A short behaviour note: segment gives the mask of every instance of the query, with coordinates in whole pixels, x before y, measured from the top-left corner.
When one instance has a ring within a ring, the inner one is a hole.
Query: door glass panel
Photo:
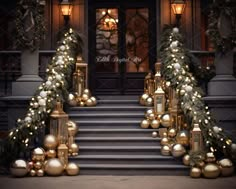
[[[118,72],[118,29],[117,31],[118,25],[118,10],[116,9],[96,9],[96,72]]]
[[[126,72],[147,72],[148,70],[148,61],[149,63],[148,54],[149,43],[148,28],[149,16],[147,8],[143,8],[139,9],[127,9],[126,12],[126,59],[127,57],[126,66]]]

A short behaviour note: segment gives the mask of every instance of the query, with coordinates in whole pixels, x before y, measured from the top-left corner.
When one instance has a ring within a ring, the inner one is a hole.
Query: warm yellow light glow
[[[72,7],[72,3],[71,3],[67,0],[63,0],[60,4],[61,11],[63,16],[70,16],[72,11],[73,5]]]
[[[178,14],[179,15],[183,14],[184,10],[186,6],[186,5],[185,1],[181,0],[174,0],[171,4],[171,6],[173,10],[174,14]]]

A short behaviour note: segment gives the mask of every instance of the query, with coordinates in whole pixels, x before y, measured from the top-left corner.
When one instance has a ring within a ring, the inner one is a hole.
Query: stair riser
[[[152,135],[152,131],[148,132],[93,132],[95,133],[91,132],[79,132],[79,134],[77,134],[78,139],[80,137],[114,137],[118,136],[129,137],[151,137]]]
[[[144,118],[144,114],[142,113],[136,115],[124,114],[121,115],[117,113],[116,115],[114,114],[111,115],[107,114],[101,115],[89,114],[88,112],[86,113],[79,113],[76,115],[69,115],[69,118],[72,120],[79,120],[77,121],[84,120],[92,119],[96,120],[103,119],[101,120],[109,118],[110,119],[119,120],[122,116],[122,120],[124,118],[136,118],[142,120]]]
[[[82,107],[84,108],[73,109],[69,109],[67,112],[68,114],[73,113],[80,113],[87,112],[92,113],[101,112],[99,113],[107,112],[111,111],[115,113],[115,112],[119,113],[117,112],[125,112],[140,113],[144,113],[148,108],[144,107],[144,108],[137,107],[139,108],[134,107],[132,108],[120,108],[114,107],[116,108],[108,107],[98,107],[86,108]]]
[[[126,150],[86,150],[82,149],[84,150],[80,150],[79,154],[82,155],[111,155],[109,154],[116,155],[159,155],[161,154],[160,150],[140,150],[136,151]]]
[[[129,129],[134,128],[139,128],[140,126],[141,121],[138,121],[134,123],[117,122],[94,122],[92,123],[80,121],[75,121],[76,123],[79,127],[84,126],[92,126],[94,128],[107,128],[107,126],[111,127],[112,128],[125,128]]]
[[[107,141],[76,141],[77,144],[79,144],[79,146],[154,146],[161,145],[157,142],[147,141],[109,141],[111,142]]]

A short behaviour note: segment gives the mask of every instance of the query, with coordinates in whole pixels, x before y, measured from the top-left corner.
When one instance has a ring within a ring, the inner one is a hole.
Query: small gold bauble
[[[163,137],[167,137],[168,136],[166,131],[165,133],[164,131],[163,136]]]
[[[155,115],[156,114],[153,113],[149,114],[148,119],[150,120],[154,120],[155,119]]]
[[[84,107],[85,105],[86,104],[82,101],[80,101],[79,104],[79,106]]]
[[[141,128],[146,129],[149,127],[150,123],[148,120],[144,119],[141,123]]]
[[[19,159],[17,160],[16,160],[11,164],[10,171],[13,176],[18,177],[22,177],[26,176],[29,171],[28,163],[25,160]]]
[[[78,131],[78,128],[75,122],[70,120],[69,121],[68,120],[66,124],[68,128],[68,135],[71,136],[75,136]]]
[[[167,145],[163,145],[165,146],[162,146],[161,150],[161,154],[164,156],[169,156],[171,152],[170,147]]]
[[[209,163],[207,164],[203,167],[202,172],[205,178],[217,178],[220,174],[220,169],[218,165],[217,164]]]
[[[170,140],[166,137],[163,137],[161,140],[161,145],[163,146],[164,145],[168,145],[169,141]]]
[[[28,165],[29,169],[33,169],[34,165],[34,163],[35,162],[32,161],[28,162]]]
[[[42,169],[37,170],[37,173],[36,173],[38,177],[40,177],[44,176],[44,170]]]
[[[79,166],[78,168],[77,164],[73,163],[68,163],[68,164],[65,169],[67,174],[67,175],[72,176],[74,176],[79,174]]]
[[[178,76],[178,81],[180,81],[184,78],[181,76],[182,75]]]
[[[50,135],[46,135],[44,139],[44,147],[47,149],[56,149],[57,145],[58,145],[58,141],[56,137],[54,135],[48,134]]]
[[[47,175],[54,176],[58,176],[62,174],[64,170],[64,167],[62,163],[59,159],[55,158],[54,158],[47,160],[47,162],[45,163],[45,167],[44,168]]]
[[[205,166],[205,162],[204,161],[200,161],[196,163],[196,166],[200,168],[203,168]]]
[[[44,161],[45,157],[45,152],[43,148],[38,148],[40,147],[36,148],[35,148],[32,153],[32,160],[35,161]]]
[[[57,154],[55,150],[49,150],[46,152],[47,158],[55,158]]]
[[[190,171],[190,176],[193,178],[200,178],[201,176],[201,172],[202,172],[200,168],[196,167],[192,167]]]
[[[158,136],[158,133],[154,131],[153,133],[152,131],[152,137],[155,138]]]
[[[205,162],[209,163],[213,163],[217,160],[216,159],[213,153],[212,152],[208,152],[206,155],[206,157]]]
[[[94,107],[97,103],[97,102],[96,98],[92,96],[90,99],[92,100]]]
[[[148,97],[145,102],[145,105],[148,106],[152,106],[153,104],[153,98],[152,97]]]
[[[93,101],[90,99],[89,99],[84,103],[88,106],[93,106]]]
[[[179,90],[181,91],[179,92],[181,96],[185,94],[186,92],[186,91],[182,89],[183,90]]]
[[[34,163],[34,168],[37,169],[41,169],[42,167],[42,162],[36,161],[38,162]]]
[[[172,151],[171,150],[173,157],[177,157],[176,158],[183,156],[186,152],[186,150],[183,145],[179,144],[175,144],[174,146],[173,144]]]
[[[150,114],[153,114],[153,109],[148,109],[145,114],[145,118],[146,116],[148,118]]]
[[[89,99],[89,95],[87,94],[83,94],[82,96],[82,100],[85,101],[87,101]]]
[[[185,146],[188,146],[189,144],[189,132],[186,130],[182,130],[180,131],[179,131],[176,137],[176,142]]]
[[[73,94],[69,94],[68,101],[69,105],[74,106],[78,105],[77,104],[77,102],[75,96]]]
[[[72,155],[73,153],[77,155],[79,151],[79,147],[76,143],[72,143],[69,147],[69,151]]]
[[[161,117],[161,124],[163,127],[167,127],[167,128],[171,126],[171,122],[170,115],[168,114],[163,114]]]
[[[145,105],[145,103],[147,99],[149,96],[148,94],[144,93],[140,98],[140,103],[141,105]]]
[[[183,164],[187,166],[191,165],[190,164],[190,156],[191,155],[187,154],[183,156]]]
[[[29,175],[33,177],[36,176],[36,171],[33,169],[31,169],[29,174],[31,174]]]
[[[221,160],[218,162],[219,167],[220,165],[221,175],[225,177],[230,176],[232,176],[234,172],[234,166],[231,160],[226,158],[225,158]]]
[[[89,89],[88,89],[84,89],[83,94],[87,94],[89,97],[91,94]]]
[[[159,128],[160,124],[160,121],[155,119],[156,120],[152,120],[151,122],[151,126],[154,130],[155,129]]]
[[[171,127],[168,131],[168,137],[174,138],[176,135],[176,129],[172,128]]]

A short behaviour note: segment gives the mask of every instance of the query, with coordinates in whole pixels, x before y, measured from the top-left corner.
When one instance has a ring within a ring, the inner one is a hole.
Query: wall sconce
[[[181,15],[183,14],[183,13],[185,9],[186,5],[186,0],[172,0],[171,5],[173,11],[176,16],[176,24],[178,28],[180,24]]]
[[[64,18],[65,24],[66,25],[68,25],[72,10],[73,6],[72,2],[68,0],[62,0],[59,5],[60,7],[60,9]]]

